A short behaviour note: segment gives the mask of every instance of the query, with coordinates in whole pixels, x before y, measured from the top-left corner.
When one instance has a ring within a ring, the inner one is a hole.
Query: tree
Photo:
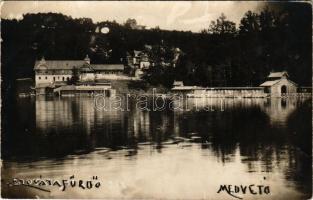
[[[253,11],[247,11],[244,16],[241,20],[239,27],[239,33],[242,34],[246,34],[258,32],[260,30],[259,19],[259,18],[258,14],[251,12]]]
[[[268,7],[265,8],[265,9],[260,12],[259,19],[259,27],[260,31],[265,32],[267,32],[275,28],[277,24],[278,20],[274,13],[275,12],[270,11]]]
[[[225,15],[222,13],[220,17],[215,21],[211,21],[211,23],[209,27],[208,32],[214,34],[221,34],[219,35],[228,34],[234,34],[236,31],[236,26],[234,22],[227,20]]]
[[[137,23],[136,19],[134,19],[128,18],[125,23],[126,24],[124,24],[126,28],[128,28],[132,29],[136,28],[137,24]]]

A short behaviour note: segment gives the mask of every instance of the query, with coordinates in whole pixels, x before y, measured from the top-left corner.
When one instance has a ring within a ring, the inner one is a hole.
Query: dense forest
[[[273,3],[256,13],[249,11],[245,13],[238,25],[227,19],[227,15],[223,14],[200,32],[163,30],[158,27],[150,29],[136,28],[136,20],[130,19],[123,24],[112,21],[107,21],[95,23],[89,18],[81,18],[77,19],[57,13],[24,14],[22,19],[1,19],[2,49],[1,55],[3,86],[4,92],[14,91],[14,81],[18,78],[33,77],[33,68],[35,60],[43,56],[47,59],[83,59],[87,53],[94,63],[125,63],[127,52],[134,50],[144,50],[146,46],[152,46],[155,50],[154,57],[156,64],[152,69],[146,71],[146,80],[155,85],[160,84],[168,86],[175,80],[181,80],[188,84],[206,86],[257,86],[263,81],[270,71],[287,70],[291,79],[300,85],[311,86],[311,49],[312,29],[311,7],[310,3],[287,3]],[[180,55],[175,66],[164,67],[158,63],[166,58],[170,59],[175,53],[175,49],[180,49]],[[104,27],[107,32],[103,32]]]

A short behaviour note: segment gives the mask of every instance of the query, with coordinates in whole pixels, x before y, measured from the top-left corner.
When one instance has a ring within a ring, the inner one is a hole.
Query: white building
[[[79,77],[79,81],[94,81],[98,79],[118,79],[119,76],[124,77],[124,64],[91,64],[88,56],[83,60],[45,60],[43,57],[40,61],[36,61],[34,68],[35,74],[35,84],[36,88],[45,87],[53,87],[56,85],[63,85],[70,81],[74,74]]]
[[[266,93],[270,94],[270,96],[274,97],[278,97],[294,95],[297,93],[297,89],[298,85],[289,79],[289,76],[287,72],[285,71],[281,72],[271,72],[268,76],[266,82],[263,83],[259,86],[264,87],[265,94]]]

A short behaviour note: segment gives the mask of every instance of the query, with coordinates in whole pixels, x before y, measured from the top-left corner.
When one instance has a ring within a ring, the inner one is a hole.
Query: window
[[[62,77],[62,81],[64,81],[64,77]]]
[[[47,79],[47,76],[44,78]]]
[[[287,92],[287,88],[284,84],[281,88],[281,92],[282,94],[286,94]]]
[[[41,78],[39,75],[38,79],[40,80]]]
[[[270,87],[265,87],[264,92],[266,93],[270,93],[271,91]]]

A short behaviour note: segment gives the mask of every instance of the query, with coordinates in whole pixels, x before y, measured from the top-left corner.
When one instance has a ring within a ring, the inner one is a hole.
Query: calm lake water
[[[270,194],[255,195],[239,193],[235,195],[247,199],[307,199],[311,197],[311,148],[312,112],[311,99],[214,99],[204,102],[195,99],[173,102],[188,106],[182,110],[144,111],[136,109],[136,101],[129,101],[129,111],[124,111],[95,109],[93,97],[72,97],[52,98],[38,97],[30,99],[26,98],[17,100],[10,129],[2,132],[2,197],[55,198],[119,198],[195,199],[236,199],[225,192],[217,193],[221,185],[227,184],[236,185],[270,185]],[[74,174],[76,179],[90,180],[95,175],[101,183],[101,187],[88,190],[68,187],[64,193],[57,187],[49,187],[50,193],[29,187],[9,187],[5,184],[14,177],[28,179],[41,177],[60,180],[67,179]]]

